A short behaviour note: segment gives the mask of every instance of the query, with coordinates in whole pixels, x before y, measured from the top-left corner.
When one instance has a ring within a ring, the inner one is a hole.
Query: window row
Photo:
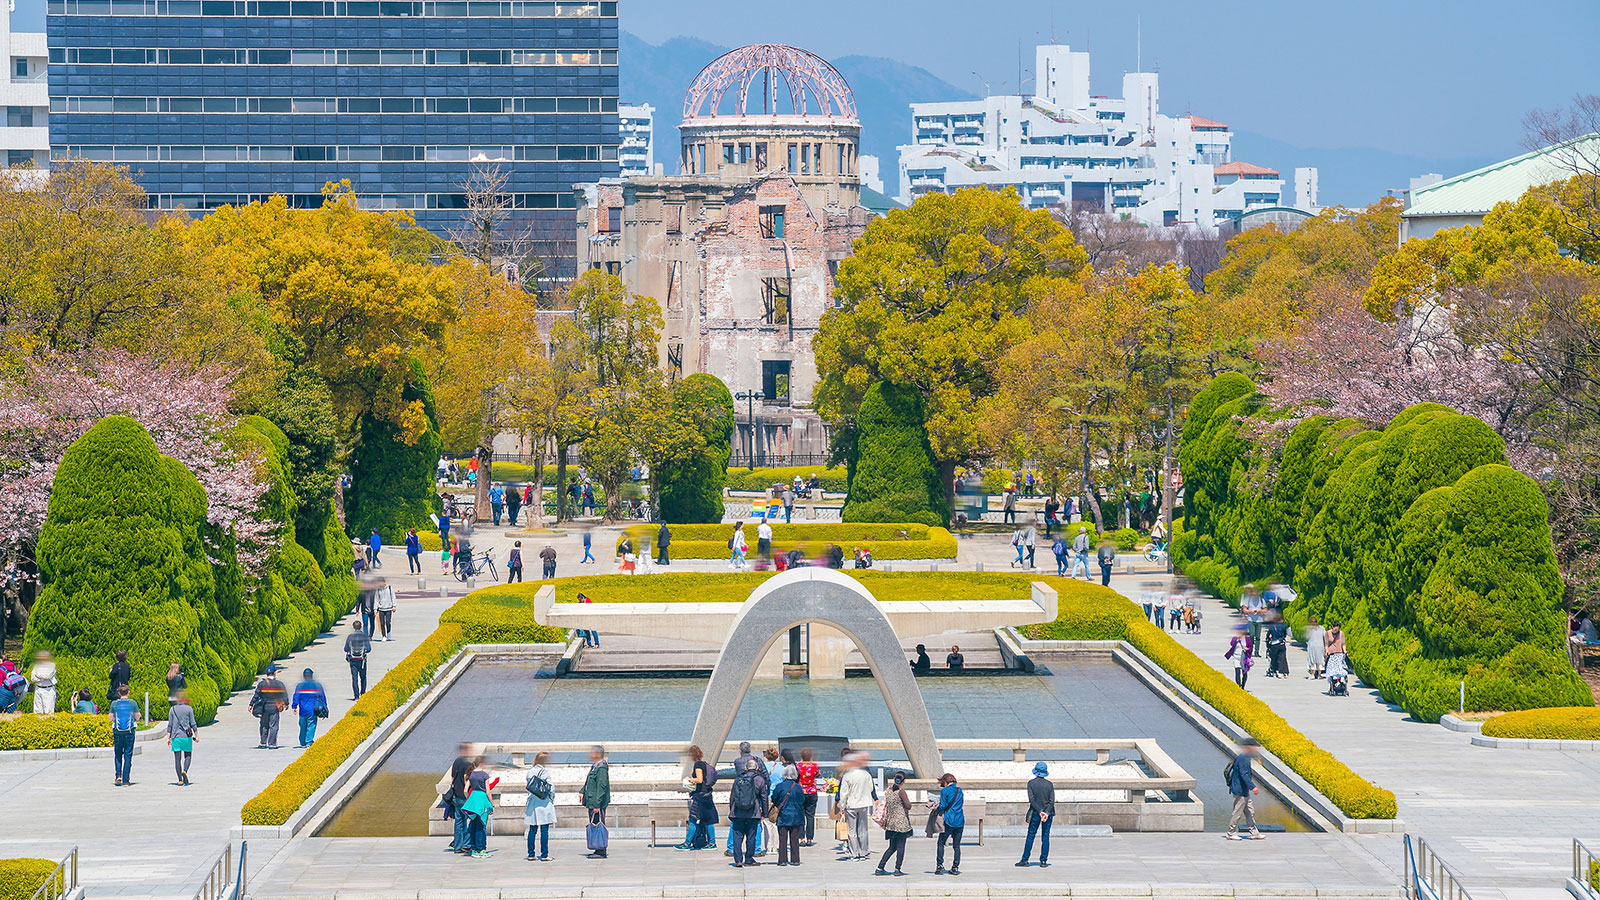
[[[533,2],[529,0],[442,0],[438,2],[431,0],[48,0],[47,9],[49,15],[105,16],[280,16],[431,17],[560,18],[604,18],[617,16],[616,2]]]
[[[408,49],[390,50],[363,49],[123,48],[73,48],[51,47],[49,57],[50,64],[185,65],[403,66],[579,66],[616,65],[618,52],[614,50],[513,50],[509,49],[439,50]]]
[[[359,194],[357,201],[362,208],[380,210],[464,210],[468,208],[467,195],[459,193],[419,193],[415,194]],[[215,209],[226,205],[237,206],[266,201],[277,194],[225,193],[181,194],[152,193],[147,196],[152,209]],[[507,195],[514,209],[538,210],[575,209],[575,198],[569,193],[519,193]],[[320,194],[283,194],[292,208],[319,208],[326,199]]]
[[[127,162],[210,162],[233,161],[264,162],[414,162],[561,162],[616,161],[616,148],[591,145],[518,145],[514,146],[444,145],[415,146],[407,145],[280,145],[220,145],[52,145],[52,157],[56,159],[71,157],[100,161]]]
[[[512,98],[508,97],[456,98],[387,97],[379,98],[209,97],[145,97],[71,96],[51,98],[50,110],[57,113],[248,113],[301,114],[359,113],[430,114],[478,113],[487,114],[532,114],[551,113],[574,114],[616,113],[618,104],[616,97]]]

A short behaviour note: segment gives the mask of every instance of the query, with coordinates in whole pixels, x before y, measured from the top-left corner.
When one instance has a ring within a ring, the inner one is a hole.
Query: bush
[[[14,858],[0,860],[0,900],[30,900],[54,873],[59,861],[35,858]],[[57,883],[62,882],[58,876]]]
[[[491,587],[472,592],[445,611],[440,618],[441,623],[460,627],[463,641],[468,644],[537,643],[563,642],[566,638],[565,629],[540,625],[534,620],[532,598],[538,587],[550,582],[526,582],[528,589],[520,588],[521,583]]]
[[[803,480],[809,479],[814,474],[818,476],[822,490],[831,493],[844,493],[847,489],[847,469],[842,466],[823,468],[815,466],[791,466],[748,469],[740,468],[727,469],[727,488],[738,491],[763,491],[778,483],[791,484],[797,475]]]
[[[772,524],[774,555],[800,545],[813,558],[830,542],[845,550],[847,566],[854,548],[870,549],[875,560],[950,559],[957,555],[957,542],[947,529],[920,523],[893,523],[776,523]],[[679,559],[725,559],[729,553],[727,545],[735,527],[731,524],[721,525],[694,524],[672,526],[671,555]],[[658,526],[640,525],[628,529],[638,547],[642,541],[654,542]],[[754,525],[746,524],[746,537],[754,550]]]
[[[111,747],[111,730],[109,721],[105,715],[93,715],[61,713],[45,716],[25,714],[10,718],[0,718],[0,751],[106,747]]]
[[[856,460],[842,517],[845,522],[879,521],[894,522],[916,521],[942,525],[948,522],[949,514],[944,491],[926,434],[921,398],[914,388],[879,382],[867,390],[857,414]]]
[[[1579,707],[1559,707],[1512,712],[1493,717],[1483,724],[1482,734],[1494,737],[1553,740],[1579,740],[1600,741],[1600,707],[1583,706]]]
[[[1131,551],[1136,549],[1143,536],[1138,530],[1129,528],[1115,530],[1112,534],[1112,539],[1120,551]]]
[[[413,362],[412,373],[401,395],[404,404],[422,403],[426,429],[413,440],[408,440],[401,426],[371,412],[363,413],[350,468],[351,486],[345,495],[346,526],[349,534],[364,540],[375,528],[388,543],[400,543],[408,528],[426,529],[431,526],[430,514],[439,512],[436,484],[437,462],[443,442],[437,427],[432,391],[419,363]]]
[[[679,419],[696,425],[705,443],[705,451],[684,462],[662,466],[654,473],[660,490],[656,505],[664,522],[719,522],[723,516],[723,489],[727,479],[727,464],[731,455],[731,441],[735,426],[735,415],[731,393],[719,379],[709,374],[696,373],[673,385],[671,396],[672,410]]]

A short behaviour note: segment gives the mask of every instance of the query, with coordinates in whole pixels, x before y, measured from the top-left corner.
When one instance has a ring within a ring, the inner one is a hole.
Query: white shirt
[[[873,784],[871,775],[865,768],[852,768],[841,777],[839,788],[839,802],[843,809],[858,809],[873,806],[872,794]]]
[[[757,528],[758,539],[770,541],[773,533],[770,524],[763,520]]]

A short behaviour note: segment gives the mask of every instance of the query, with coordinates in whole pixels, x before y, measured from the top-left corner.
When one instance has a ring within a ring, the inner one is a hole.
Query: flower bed
[[[1502,738],[1555,740],[1600,740],[1600,707],[1554,707],[1506,713],[1487,720],[1482,726],[1482,735]]]

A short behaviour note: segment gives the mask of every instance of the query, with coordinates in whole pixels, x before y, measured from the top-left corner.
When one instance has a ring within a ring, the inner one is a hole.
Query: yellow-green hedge
[[[1241,688],[1166,633],[1148,622],[1134,603],[1107,588],[1053,576],[1041,579],[1057,588],[1061,611],[1055,621],[1029,629],[1034,636],[1046,639],[1125,639],[1192,691],[1250,734],[1353,819],[1394,819],[1398,808],[1394,794],[1365,780],[1293,728],[1269,706]]]
[[[35,858],[0,859],[0,900],[29,900],[42,887],[58,866],[58,861]]]
[[[875,561],[926,559],[951,559],[957,556],[957,541],[947,529],[914,523],[772,523],[774,553],[800,546],[813,558],[828,544],[836,544],[845,551],[846,566],[850,566],[854,548],[870,549]],[[678,559],[726,559],[729,554],[727,543],[733,532],[732,524],[687,524],[671,526],[671,556]],[[641,540],[648,539],[652,545],[659,526],[641,525],[629,529],[637,547]],[[751,556],[755,553],[756,523],[746,523],[745,530]]]
[[[1600,707],[1554,707],[1505,713],[1487,720],[1482,727],[1482,734],[1489,736],[1507,738],[1561,740],[1600,740]]]
[[[842,466],[827,468],[816,466],[791,466],[748,469],[740,467],[727,469],[727,487],[732,490],[749,491],[763,491],[778,483],[792,485],[794,477],[798,476],[804,480],[814,474],[818,475],[822,490],[831,493],[844,493],[847,489],[847,469]]]
[[[575,602],[579,592],[596,602],[743,602],[764,580],[776,576],[777,572],[664,573],[659,570],[649,576],[627,577],[599,575],[555,579],[556,602]],[[881,602],[933,599],[951,601],[1013,599],[1030,596],[1030,578],[1017,574],[961,572],[884,572],[873,570],[846,570],[850,576],[857,579]],[[470,597],[492,592],[516,596],[529,605],[542,581],[483,589]]]
[[[27,714],[0,719],[0,751],[27,749],[32,750],[107,747],[112,746],[110,722],[104,715],[72,714],[63,713],[46,716]]]

